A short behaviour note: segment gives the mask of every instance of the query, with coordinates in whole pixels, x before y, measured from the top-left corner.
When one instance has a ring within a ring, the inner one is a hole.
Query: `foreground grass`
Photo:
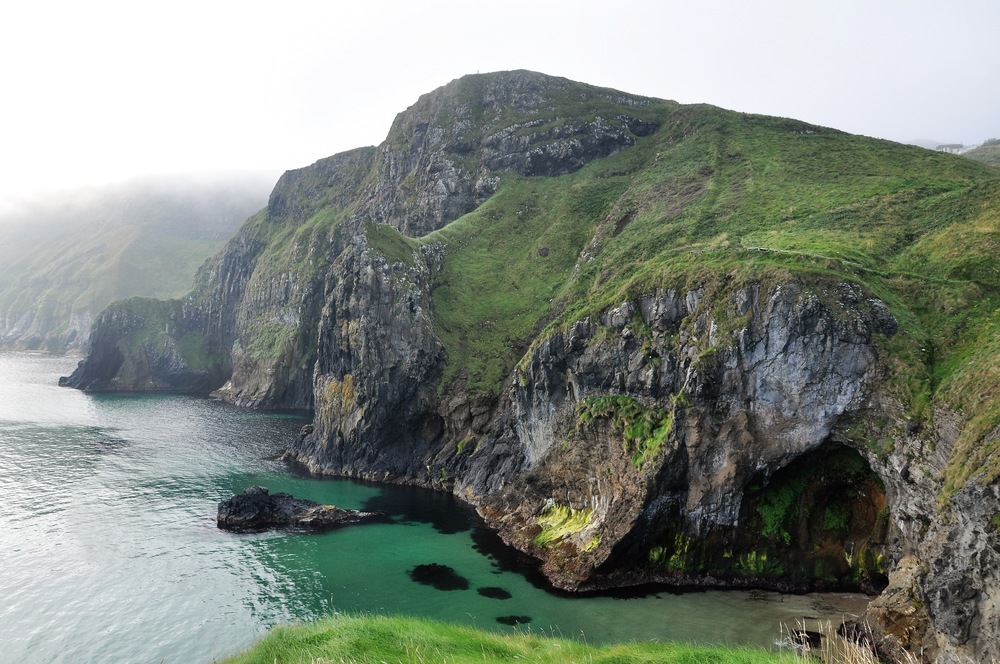
[[[312,664],[320,662],[355,663],[493,662],[514,661],[558,664],[573,662],[602,663],[656,663],[673,664],[709,662],[719,664],[792,663],[797,661],[795,654],[781,654],[758,649],[715,646],[697,646],[679,643],[638,643],[591,646],[575,640],[538,636],[528,633],[498,634],[467,627],[421,619],[395,616],[345,616],[341,615],[308,624],[278,627],[250,650],[224,661],[225,664]]]

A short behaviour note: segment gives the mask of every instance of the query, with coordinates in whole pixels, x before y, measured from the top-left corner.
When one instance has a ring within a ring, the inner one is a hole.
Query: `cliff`
[[[265,209],[248,221],[226,249],[203,266],[193,293],[156,311],[145,300],[115,304],[94,325],[94,350],[67,383],[88,389],[200,389],[242,406],[311,409],[315,419],[285,455],[317,473],[414,483],[454,492],[474,504],[506,541],[536,557],[555,586],[582,589],[655,582],[696,585],[885,590],[869,611],[885,653],[905,648],[931,659],[1000,657],[1000,615],[996,610],[1000,397],[997,241],[1000,182],[994,170],[967,160],[788,120],[643,98],[525,71],[465,77],[425,96],[397,117],[385,142],[329,158],[281,176]]]

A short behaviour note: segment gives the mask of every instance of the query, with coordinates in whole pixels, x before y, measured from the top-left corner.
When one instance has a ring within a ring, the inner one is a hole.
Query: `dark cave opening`
[[[799,457],[769,476],[762,473],[748,483],[744,491],[734,550],[739,552],[735,571],[751,576],[783,578],[815,588],[850,589],[878,592],[888,584],[883,562],[889,519],[889,510],[882,481],[857,451],[842,444],[830,442]]]

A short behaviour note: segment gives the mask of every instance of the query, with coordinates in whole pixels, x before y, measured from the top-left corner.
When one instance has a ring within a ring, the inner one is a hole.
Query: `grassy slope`
[[[1000,179],[994,170],[964,158],[811,126],[795,121],[733,113],[709,107],[663,108],[664,129],[629,150],[559,178],[505,178],[495,196],[483,207],[420,241],[445,243],[447,259],[433,296],[437,330],[449,356],[445,381],[465,376],[469,391],[496,391],[543,327],[564,324],[660,287],[703,287],[710,291],[742,282],[784,279],[794,275],[810,281],[854,280],[885,300],[899,319],[903,333],[885,343],[900,368],[893,380],[916,418],[931,417],[930,403],[937,398],[965,413],[969,420],[948,470],[949,492],[983,470],[987,481],[1000,477],[1000,445],[987,441],[1000,422],[1000,346]],[[576,262],[584,248],[593,257]],[[596,232],[599,243],[588,246]]]
[[[227,664],[311,664],[317,662],[452,662],[456,664],[468,662],[520,661],[559,664],[574,662],[692,664],[696,662],[711,662],[719,664],[742,664],[796,662],[795,656],[751,649],[650,643],[639,643],[594,647],[573,640],[541,637],[523,633],[497,634],[466,627],[413,618],[384,616],[337,616],[310,624],[276,628],[251,650],[223,661]]]
[[[994,143],[989,145],[985,145],[965,153],[962,156],[996,167],[1000,167],[1000,144]]]

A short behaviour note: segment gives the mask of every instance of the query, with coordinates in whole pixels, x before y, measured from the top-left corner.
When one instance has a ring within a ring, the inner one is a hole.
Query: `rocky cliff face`
[[[86,348],[89,338],[89,333],[94,321],[93,314],[89,312],[74,312],[61,316],[53,315],[53,312],[31,310],[9,317],[0,324],[0,340],[5,347],[27,350],[39,350],[47,352],[77,352]]]
[[[642,111],[655,100],[583,85],[530,72],[511,72],[501,76],[467,77],[429,94],[398,116],[385,142],[378,149],[364,148],[336,155],[302,169],[286,172],[277,182],[265,210],[252,218],[222,253],[202,268],[193,294],[187,298],[187,310],[199,312],[179,328],[207,334],[221,349],[217,362],[233,366],[231,378],[215,394],[242,407],[312,409],[313,356],[327,288],[325,272],[372,221],[386,224],[414,237],[443,226],[478,206],[493,194],[503,173],[551,175],[573,172],[588,162],[623,150],[657,129],[656,112]],[[115,372],[89,359],[69,381],[73,386],[104,385],[93,377]],[[149,382],[131,385],[121,376],[115,384],[124,389],[143,389]]]
[[[557,582],[570,587],[607,582],[600,578],[605,571],[621,582],[631,574],[637,579],[669,578],[676,582],[700,583],[705,573],[779,582],[846,581],[850,575],[876,572],[870,560],[851,571],[835,564],[827,578],[773,574],[766,565],[755,566],[752,555],[776,557],[788,547],[806,553],[818,540],[828,544],[823,559],[847,558],[840,540],[851,524],[815,528],[776,515],[770,539],[751,536],[749,529],[760,516],[747,511],[750,487],[762,485],[793,461],[832,445],[830,437],[837,420],[860,406],[868,385],[880,375],[872,335],[893,333],[896,323],[879,300],[866,301],[855,288],[843,283],[832,310],[792,281],[766,289],[755,285],[707,298],[705,291],[655,293],[608,311],[600,321],[580,321],[537,346],[509,396],[494,435],[507,441],[523,460],[516,476],[497,479],[488,453],[471,455],[459,488],[483,496],[482,509],[513,543],[559,562],[549,570]],[[587,517],[585,527],[554,545],[544,542],[545,514],[557,506]],[[828,506],[819,495],[798,506],[821,520]],[[712,560],[716,547],[727,548],[732,566]],[[730,301],[721,318],[710,313],[720,296]],[[878,551],[885,534],[864,533]],[[793,497],[797,501],[808,492],[801,486]],[[566,570],[580,568],[587,574],[566,575]]]
[[[315,472],[414,481],[427,478],[424,469],[441,437],[441,420],[435,412],[435,385],[444,363],[443,350],[434,334],[430,318],[430,266],[434,256],[414,252],[409,261],[389,265],[384,257],[370,249],[363,235],[339,257],[326,286],[326,303],[319,323],[319,345],[313,385],[316,407],[314,430],[289,451],[288,457],[303,462]]]
[[[199,389],[246,407],[311,409],[315,419],[285,455],[317,473],[412,483],[453,491],[473,504],[507,542],[538,557],[551,582],[566,589],[586,589],[650,582],[754,587],[888,589],[870,611],[882,649],[923,649],[927,658],[1000,657],[996,534],[1000,509],[996,485],[973,481],[947,493],[943,478],[968,415],[939,404],[918,408],[922,366],[904,358],[920,346],[911,313],[877,270],[814,252],[729,245],[729,235],[788,226],[805,214],[805,232],[818,225],[813,194],[795,206],[766,207],[783,191],[768,175],[791,161],[797,184],[836,199],[835,184],[799,181],[819,169],[794,163],[801,144],[825,166],[842,135],[799,123],[678,106],[525,72],[462,78],[426,96],[398,116],[384,144],[338,155],[282,176],[268,203],[201,272],[194,293],[176,302],[131,301],[110,307],[94,325],[95,350],[67,382],[83,389]],[[456,274],[471,274],[503,235],[522,235],[532,219],[541,219],[545,238],[537,245],[503,244],[527,271],[496,269],[478,283],[496,283],[467,299],[449,299]],[[924,192],[871,196],[869,185],[821,219],[832,228],[857,214],[869,229],[895,201],[923,200]],[[865,142],[855,156],[863,175],[927,157],[891,152],[885,162],[863,163],[874,151],[905,149]],[[781,159],[765,160],[748,151],[768,140],[781,145]],[[493,366],[496,383],[484,389],[469,360]],[[962,171],[953,176],[956,189],[982,174]],[[503,326],[502,315],[528,319],[521,327]],[[891,216],[892,242],[898,241],[898,215]],[[485,306],[503,298],[515,300],[509,308]],[[761,208],[785,221],[762,219]]]
[[[435,93],[423,96],[415,105],[397,117],[384,144],[379,149],[378,180],[367,201],[368,212],[374,220],[392,225],[408,236],[419,237],[475,209],[496,192],[501,173],[512,172],[530,176],[552,176],[573,172],[592,160],[613,154],[634,145],[636,139],[658,130],[658,122],[636,116],[630,109],[649,105],[652,100],[608,90],[584,89],[571,82],[528,72],[514,72],[502,77],[469,77],[453,82],[447,94]],[[563,101],[570,95],[578,105],[572,118],[562,114]],[[600,107],[612,110],[609,118],[601,114]]]
[[[1000,492],[995,484],[970,483],[942,505],[942,476],[961,428],[967,424],[960,415],[940,406],[934,414],[931,426],[925,428],[909,417],[880,389],[872,396],[867,408],[877,411],[882,422],[881,433],[894,428],[893,450],[870,456],[872,466],[885,481],[887,503],[892,505],[893,527],[899,534],[889,551],[890,586],[870,607],[859,624],[874,628],[873,638],[882,653],[891,658],[901,658],[905,652],[923,652],[926,659],[944,662],[989,661],[996,659],[1000,633],[1000,618],[997,611],[997,592],[1000,587],[1000,547],[998,543]],[[874,431],[870,425],[851,427],[852,433],[870,439]]]

